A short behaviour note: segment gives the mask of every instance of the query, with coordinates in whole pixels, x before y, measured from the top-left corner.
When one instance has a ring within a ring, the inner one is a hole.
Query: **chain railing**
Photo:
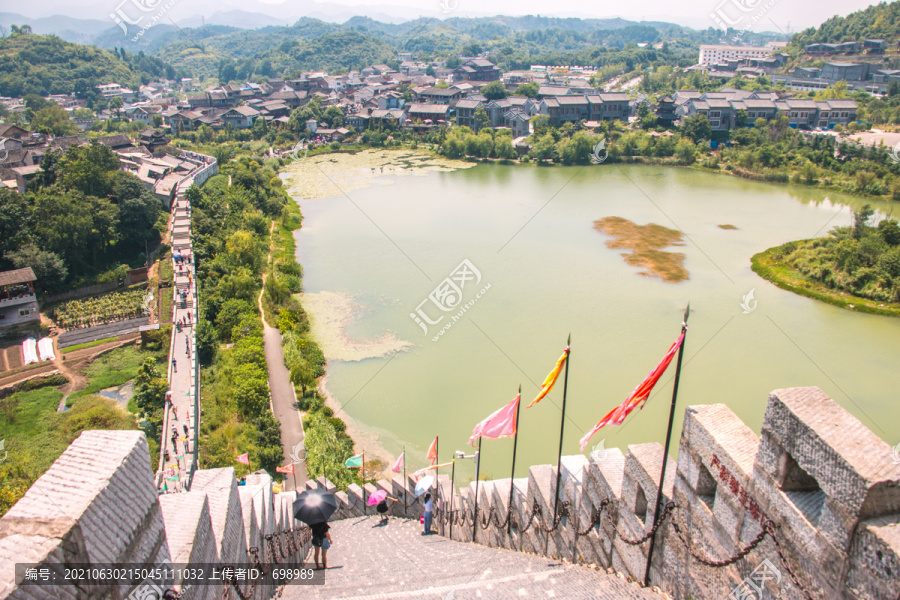
[[[675,514],[679,508],[673,500],[666,503],[664,509],[650,529],[641,537],[633,539],[622,534],[617,525],[608,514],[612,503],[610,499],[603,499],[599,506],[591,506],[589,519],[583,529],[579,528],[577,514],[572,524],[576,538],[588,535],[592,529],[604,522],[612,527],[616,537],[626,544],[636,546],[644,543],[654,536],[668,518],[677,538],[694,560],[708,567],[721,568],[733,565],[757,549],[767,537],[772,539],[777,554],[794,585],[804,596],[807,600],[814,600],[809,592],[802,588],[799,580],[787,559],[776,535],[778,527],[773,521],[767,519],[758,535],[748,544],[726,559],[717,560],[703,555],[695,548]],[[522,535],[534,526],[547,533],[558,530],[563,519],[570,516],[570,501],[563,501],[560,505],[555,519],[551,524],[546,523],[540,503],[535,501],[529,514],[524,520],[524,526],[520,522],[517,512],[507,510],[505,518],[501,520],[498,515],[499,509],[491,504],[486,513],[479,512],[478,523],[482,529],[487,529],[492,525],[500,531],[509,525]],[[476,521],[472,511],[462,508],[449,511],[436,511],[434,520],[446,524],[470,526]]]

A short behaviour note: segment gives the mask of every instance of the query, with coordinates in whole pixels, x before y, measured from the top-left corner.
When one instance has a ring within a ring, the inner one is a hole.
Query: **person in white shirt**
[[[427,535],[432,533],[431,526],[432,526],[433,506],[433,502],[430,492],[424,496],[425,501],[424,510],[425,508],[424,517],[424,534]]]

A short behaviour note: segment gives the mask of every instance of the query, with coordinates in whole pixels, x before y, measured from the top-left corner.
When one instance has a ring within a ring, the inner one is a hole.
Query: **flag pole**
[[[511,518],[513,497],[517,442],[519,427],[519,411],[521,403],[521,385],[520,383],[518,395],[519,399],[516,408],[516,417],[515,424],[516,430],[514,436],[510,485],[510,489],[508,505],[507,528],[507,535],[511,535]]]
[[[452,534],[454,517],[453,510],[453,501],[455,493],[455,459],[451,466],[451,487],[450,510],[449,514],[450,520],[449,537],[452,541]]]
[[[664,448],[661,471],[651,527],[655,526],[660,508],[663,502],[663,488],[671,439],[682,364],[683,352],[686,339],[687,324],[690,311],[690,303],[688,303],[684,315],[681,332],[685,336],[682,340],[679,350],[674,381],[667,433]],[[656,537],[655,533],[650,538],[650,543],[648,551],[644,581],[644,586],[648,586]]]
[[[409,516],[407,515],[408,509],[408,481],[405,462],[405,445],[403,448],[403,479],[404,501],[404,516]]]
[[[559,489],[561,480],[561,457],[563,445],[563,440],[565,417],[567,393],[567,384],[571,351],[571,332],[568,337],[566,351],[566,360],[564,380],[563,397],[561,412],[561,419],[557,467],[556,488],[554,503],[553,519],[552,523],[556,523],[560,491]]]
[[[365,454],[363,449],[362,456],[361,470],[362,490],[363,505],[364,511],[364,517],[367,513],[366,495],[366,491],[365,484],[366,486],[365,477]]]
[[[476,472],[475,476],[476,480],[474,505],[473,520],[473,538],[472,542],[475,543],[476,539],[478,521],[477,517],[480,468],[480,464],[482,440],[483,438],[479,435],[479,441],[478,450],[476,454]]]
[[[441,508],[441,502],[442,496],[440,487],[439,474],[439,470],[440,469],[436,468],[434,478],[435,478],[436,496],[435,501],[436,499],[439,509]],[[435,435],[435,463],[439,465],[440,464],[439,455],[439,435]]]

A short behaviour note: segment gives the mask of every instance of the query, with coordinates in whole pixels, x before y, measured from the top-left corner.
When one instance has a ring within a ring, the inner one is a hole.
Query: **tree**
[[[683,128],[684,135],[692,140],[695,144],[703,140],[707,140],[711,139],[711,129],[709,119],[704,115],[698,114],[685,118]]]
[[[78,131],[77,125],[71,121],[67,112],[57,104],[53,103],[37,111],[31,119],[31,127],[35,130],[41,133],[58,137],[72,135]]]
[[[749,118],[746,109],[739,109],[736,114],[735,123],[736,127],[743,127],[747,126]]]
[[[476,127],[476,131],[479,131],[484,128],[491,128],[491,123],[490,118],[485,109],[481,104],[476,108],[475,115]]]
[[[493,81],[481,87],[480,92],[489,100],[494,100],[506,98],[509,95],[505,87],[501,81]]]
[[[163,421],[165,402],[165,395],[168,388],[168,382],[159,369],[155,358],[147,357],[140,366],[134,381],[134,394],[133,398],[139,410],[140,416],[145,420],[144,429],[148,437],[158,439],[161,434],[160,428]]]
[[[239,325],[247,314],[255,316],[254,310],[250,303],[245,300],[235,299],[233,298],[226,301],[222,306],[215,319],[218,340],[223,343],[227,343],[232,341],[231,335],[234,328]]]
[[[124,99],[120,96],[113,96],[109,102],[109,107],[111,110],[115,110],[117,118],[120,118],[121,110],[124,105]]]
[[[330,128],[338,128],[343,124],[344,114],[342,110],[338,106],[332,105],[327,108],[324,112],[323,118]]]
[[[869,232],[871,228],[868,224],[875,212],[874,208],[869,204],[865,204],[859,211],[854,211],[853,226],[852,234],[854,239],[859,240],[867,233]]]
[[[47,293],[53,293],[61,290],[68,275],[68,270],[64,262],[58,254],[39,248],[32,243],[27,243],[17,250],[8,253],[5,257],[17,268],[31,267],[36,275],[38,289]]]
[[[531,152],[534,158],[540,161],[552,159],[555,148],[555,141],[553,137],[550,133],[548,133],[538,139],[539,140],[534,145]]]
[[[63,187],[77,190],[85,194],[100,197],[106,197],[112,193],[112,189],[119,169],[119,161],[117,156],[109,147],[96,143],[82,146],[70,146],[60,161],[58,167],[58,180]]]
[[[696,158],[696,146],[689,138],[683,138],[676,144],[675,155],[679,162],[686,165],[692,164]]]
[[[538,93],[539,87],[538,83],[534,82],[530,82],[528,83],[519,85],[512,94],[515,96],[523,96],[532,98],[536,97]]]

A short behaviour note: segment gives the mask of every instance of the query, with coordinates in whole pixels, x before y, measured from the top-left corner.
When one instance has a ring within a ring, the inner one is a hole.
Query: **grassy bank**
[[[0,462],[0,515],[4,514],[50,466],[82,431],[98,429],[102,430],[141,429],[141,424],[134,414],[123,409],[114,401],[95,395],[99,390],[120,385],[134,378],[142,361],[148,357],[162,356],[165,362],[165,348],[150,350],[127,346],[106,353],[79,369],[86,378],[85,388],[72,394],[66,399],[70,410],[60,413],[57,409],[68,381],[60,374],[24,382],[12,393],[0,399],[0,439],[5,441],[6,460]],[[158,453],[158,441],[148,437],[150,457]]]
[[[900,316],[900,303],[886,303],[863,298],[828,288],[823,284],[811,280],[805,277],[799,271],[779,262],[778,257],[782,255],[785,250],[784,245],[766,250],[753,256],[751,260],[753,271],[765,279],[781,288],[807,297],[826,302],[840,307],[863,312],[891,316]]]
[[[302,215],[296,202],[289,201],[273,228],[272,249],[263,303],[267,321],[276,324],[282,335],[282,345],[285,363],[289,370],[298,397],[298,409],[303,412],[304,444],[307,452],[306,467],[310,479],[325,475],[343,491],[351,483],[362,483],[358,474],[344,467],[344,462],[354,454],[354,442],[346,432],[346,423],[334,415],[332,409],[326,406],[316,387],[316,380],[325,374],[325,356],[310,334],[308,318],[298,299],[302,286],[302,267],[297,263],[294,232],[302,226]]]

